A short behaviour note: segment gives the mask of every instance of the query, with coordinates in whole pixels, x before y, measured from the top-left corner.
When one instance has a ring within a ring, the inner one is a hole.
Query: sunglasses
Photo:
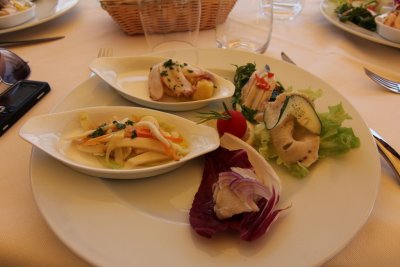
[[[27,79],[29,76],[31,71],[29,66],[27,62],[14,53],[4,48],[0,48],[0,95],[4,92],[12,85],[21,80]]]

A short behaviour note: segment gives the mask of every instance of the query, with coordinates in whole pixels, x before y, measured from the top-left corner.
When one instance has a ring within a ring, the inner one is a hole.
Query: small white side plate
[[[68,166],[82,173],[103,178],[126,179],[142,178],[153,176],[167,172],[177,168],[187,161],[216,149],[219,145],[219,137],[217,132],[210,127],[196,124],[196,123],[178,116],[158,111],[144,108],[118,106],[120,107],[96,107],[80,109],[65,112],[42,115],[31,118],[20,130],[20,136],[27,141]],[[114,117],[121,118],[127,117],[132,115],[143,116],[148,115],[156,117],[160,122],[166,122],[180,132],[188,142],[190,152],[178,161],[173,161],[154,166],[133,168],[134,169],[110,169],[104,166],[93,156],[89,156],[74,149],[70,144],[66,137],[76,130],[80,128],[79,119],[79,115],[83,112],[87,113],[95,121],[105,121]]]
[[[171,98],[166,101],[155,101],[150,98],[148,87],[148,75],[152,66],[168,59],[164,57],[144,56],[136,57],[104,57],[95,59],[89,66],[89,68],[111,86],[120,94],[125,98],[131,101],[147,107],[163,110],[172,111],[184,111],[198,109],[207,105],[214,101],[227,99],[233,95],[235,88],[232,82],[214,73],[218,81],[218,86],[215,91],[213,97],[207,99],[195,101],[179,101]]]
[[[13,32],[32,27],[52,20],[64,14],[78,4],[79,0],[36,0],[35,3],[36,6],[35,11],[35,15],[33,19],[21,24],[11,27],[0,29],[0,35],[6,33]]]
[[[13,27],[21,24],[31,19],[35,16],[35,13],[36,5],[32,3],[29,8],[26,9],[22,11],[17,12],[13,14],[2,16],[0,16],[0,29],[5,28]]]

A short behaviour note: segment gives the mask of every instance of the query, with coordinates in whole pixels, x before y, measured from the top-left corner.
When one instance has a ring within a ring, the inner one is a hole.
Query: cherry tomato
[[[236,137],[241,138],[244,136],[247,130],[247,125],[245,117],[243,116],[241,112],[233,110],[228,110],[229,114],[231,118],[227,119],[218,119],[217,122],[217,129],[220,136],[221,136],[226,132],[236,136]]]

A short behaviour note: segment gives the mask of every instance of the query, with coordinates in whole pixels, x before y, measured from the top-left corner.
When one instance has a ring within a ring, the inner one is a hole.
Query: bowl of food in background
[[[395,10],[388,13],[383,14],[375,17],[375,21],[377,26],[377,33],[386,39],[397,43],[400,43],[400,10]]]
[[[25,22],[31,19],[35,16],[35,9],[36,5],[30,1],[26,0],[0,0],[0,28],[7,28],[16,26]]]

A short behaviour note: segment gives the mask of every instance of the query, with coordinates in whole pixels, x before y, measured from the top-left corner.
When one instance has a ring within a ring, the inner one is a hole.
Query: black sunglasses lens
[[[9,51],[4,49],[0,49],[0,77],[4,82],[9,84],[13,84],[18,81],[26,79],[30,74],[30,69],[27,63],[15,54]]]

